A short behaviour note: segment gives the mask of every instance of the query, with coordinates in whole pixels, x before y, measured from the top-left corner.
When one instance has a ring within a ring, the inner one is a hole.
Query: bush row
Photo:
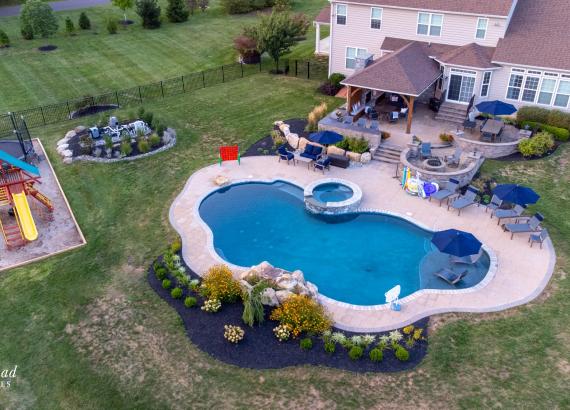
[[[564,133],[558,129],[564,129],[570,132],[570,114],[559,110],[553,110],[537,107],[526,106],[519,109],[517,113],[517,120],[520,126],[523,126],[529,124],[538,125],[543,131],[547,131],[555,136],[555,138],[561,141],[566,141],[570,138],[570,133]],[[545,127],[550,127],[550,129],[545,129]]]

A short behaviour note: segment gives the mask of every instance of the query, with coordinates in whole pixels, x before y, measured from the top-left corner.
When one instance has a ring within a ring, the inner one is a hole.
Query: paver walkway
[[[400,327],[432,314],[448,312],[488,312],[501,310],[526,303],[540,294],[549,281],[555,265],[555,253],[550,240],[542,250],[537,246],[530,248],[527,242],[528,235],[516,235],[512,241],[509,234],[504,232],[483,208],[471,207],[458,216],[456,212],[447,211],[445,206],[439,207],[436,202],[431,202],[403,193],[398,179],[394,179],[394,167],[374,161],[362,167],[343,169],[333,167],[324,177],[341,178],[357,183],[363,191],[362,207],[396,213],[415,221],[434,231],[454,228],[474,233],[495,256],[494,275],[489,273],[487,282],[483,287],[483,282],[474,288],[446,293],[435,291],[421,291],[407,297],[401,312],[390,311],[386,305],[372,307],[360,307],[344,304],[325,298],[320,300],[332,314],[336,325],[346,330],[369,332],[389,330]],[[175,200],[170,210],[170,221],[183,239],[183,256],[189,267],[199,274],[204,274],[211,265],[225,263],[215,252],[212,243],[211,232],[198,215],[198,206],[202,199],[217,187],[213,181],[219,174],[233,181],[254,180],[287,180],[303,187],[324,176],[320,173],[310,171],[302,164],[295,166],[278,163],[276,157],[248,157],[242,159],[241,167],[232,162],[203,168],[192,175],[182,192]]]
[[[80,9],[85,8],[97,6],[110,4],[110,0],[65,0],[61,1],[49,2],[54,11],[60,11]],[[18,16],[20,12],[21,5],[10,6],[0,7],[0,17]]]

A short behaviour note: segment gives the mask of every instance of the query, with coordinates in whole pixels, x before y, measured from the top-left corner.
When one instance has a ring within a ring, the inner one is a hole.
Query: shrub
[[[264,320],[265,312],[261,297],[264,290],[270,287],[268,282],[262,281],[253,286],[250,292],[243,292],[243,300],[244,308],[242,316],[242,320],[251,327],[253,326],[255,322],[262,323]]]
[[[182,244],[180,239],[178,238],[171,243],[170,247],[170,251],[174,254],[178,253],[182,248]]]
[[[143,108],[142,114],[140,115],[140,119],[146,123],[149,127],[152,127],[153,122],[154,118],[154,114],[152,112],[148,111],[145,112]]]
[[[283,324],[288,325],[293,336],[296,337],[302,332],[306,332],[321,333],[331,328],[332,323],[323,306],[308,296],[304,295],[293,295],[288,298],[279,306],[274,309],[271,314],[271,320],[276,320]]]
[[[521,141],[518,146],[519,150],[523,156],[527,157],[536,156],[543,156],[553,148],[555,144],[554,139],[552,135],[546,132],[540,132],[532,137]]]
[[[0,48],[10,47],[10,41],[8,36],[4,31],[0,29]]]
[[[161,138],[157,135],[156,134],[152,134],[149,138],[148,141],[151,147],[154,148],[158,147],[159,146],[161,142]]]
[[[128,141],[123,141],[120,146],[120,149],[122,156],[129,156],[132,152],[133,149],[130,142]]]
[[[189,286],[190,289],[195,292],[198,292],[199,288],[199,281],[198,279],[194,279],[190,281]]]
[[[274,149],[277,149],[283,145],[285,145],[287,142],[286,138],[277,130],[273,130],[271,133],[271,137],[273,141],[273,145]]]
[[[313,346],[313,342],[311,338],[305,338],[300,340],[300,348],[303,350],[311,350]]]
[[[160,124],[156,127],[156,131],[159,137],[163,137],[166,130],[166,126],[162,125],[164,124]]]
[[[20,14],[20,20],[22,31],[24,38],[29,39],[24,35],[24,31],[33,38],[35,36],[46,38],[56,33],[58,29],[58,22],[49,3],[39,0],[27,0],[22,6]]]
[[[403,362],[409,360],[409,351],[405,348],[402,346],[398,346],[395,350],[395,355],[398,360]]]
[[[307,118],[308,122],[305,130],[309,132],[314,132],[318,130],[318,123],[321,119],[325,117],[327,113],[327,104],[324,102],[317,106],[309,113]]]
[[[225,325],[224,328],[224,338],[230,342],[237,344],[238,343],[242,340],[243,340],[245,333],[243,329],[241,327],[233,325]]]
[[[75,30],[75,27],[73,22],[71,18],[70,17],[66,17],[65,22],[65,30],[67,35],[71,35],[74,34]]]
[[[167,17],[170,22],[176,23],[183,22],[187,21],[189,16],[190,12],[186,4],[185,0],[168,0],[168,4],[166,12]]]
[[[78,24],[79,28],[83,30],[87,30],[91,28],[91,23],[85,12],[81,12],[80,16],[79,17]]]
[[[218,311],[221,307],[221,302],[217,299],[209,299],[204,302],[204,305],[200,308],[203,310],[210,313],[214,313]]]
[[[185,298],[184,303],[185,307],[189,308],[193,307],[197,304],[197,300],[195,297],[189,296]]]
[[[182,297],[183,293],[183,292],[182,288],[178,287],[177,287],[171,290],[171,297],[175,299],[179,299]]]
[[[335,343],[332,341],[328,341],[324,343],[324,349],[326,353],[332,354],[335,352],[336,348],[336,343]]]
[[[353,152],[362,154],[363,153],[368,151],[369,149],[369,144],[367,140],[362,137],[358,138],[349,138],[349,150]]]
[[[380,134],[381,134],[381,138],[382,140],[386,140],[390,138],[391,136],[391,134],[389,132],[385,131],[381,131]]]
[[[150,146],[149,142],[145,139],[140,139],[137,144],[137,147],[139,151],[140,152],[144,154],[144,153],[148,153],[150,150]]]
[[[239,14],[248,13],[252,11],[262,9],[268,7],[273,6],[274,2],[273,0],[221,0],[221,5],[225,12],[229,14]]]
[[[362,356],[363,355],[363,351],[362,347],[358,346],[352,346],[349,351],[348,356],[349,354],[350,359],[355,361],[360,359]]]
[[[165,279],[162,281],[162,285],[163,289],[168,289],[170,288],[172,284],[171,280],[167,279]]]
[[[570,114],[559,110],[551,110],[539,107],[526,106],[520,108],[517,113],[517,120],[520,124],[526,122],[533,122],[543,124],[554,127],[570,130]]]
[[[379,348],[372,348],[369,353],[369,357],[372,362],[381,362],[383,359],[383,351]]]
[[[343,85],[339,84],[347,77],[343,74],[339,73],[334,73],[330,75],[329,80],[332,85],[340,87]]]
[[[118,29],[118,24],[116,20],[111,18],[108,18],[106,22],[106,28],[108,32],[108,33],[113,35],[117,33]]]
[[[337,143],[336,146],[344,150],[349,150],[350,143],[349,138],[344,138],[344,139]]]
[[[451,134],[445,133],[441,133],[439,136],[440,140],[445,143],[452,143],[454,140],[453,136]]]
[[[28,25],[22,25],[21,30],[21,34],[23,39],[28,40],[32,40],[34,37],[34,33],[32,28]]]
[[[273,329],[273,332],[278,340],[281,342],[288,340],[290,336],[290,331],[288,326],[286,325],[279,325]]]
[[[242,296],[242,288],[238,281],[234,279],[231,270],[225,265],[217,265],[212,267],[211,267],[204,277],[201,286],[201,293],[204,297],[217,299],[223,302],[234,302]]]
[[[200,7],[201,12],[205,12],[206,10],[209,6],[209,0],[199,0],[198,3],[199,9]]]
[[[155,275],[157,278],[157,279],[161,280],[165,279],[167,274],[167,270],[163,267],[159,267],[155,269]]]
[[[157,0],[136,0],[136,13],[140,16],[142,20],[142,24],[143,28],[148,29],[155,29],[160,27],[161,23],[160,19],[161,9],[158,5]]]

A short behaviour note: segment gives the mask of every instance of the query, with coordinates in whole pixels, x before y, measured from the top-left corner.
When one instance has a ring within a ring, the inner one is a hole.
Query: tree
[[[112,4],[122,10],[124,14],[124,19],[125,25],[127,21],[126,10],[131,9],[133,8],[134,4],[134,0],[112,0]]]
[[[170,22],[176,23],[183,22],[187,21],[189,16],[190,12],[186,4],[185,5],[185,0],[168,0],[167,17]]]
[[[198,0],[188,0],[187,2],[189,10],[190,10],[191,15],[195,15],[194,14],[195,9],[198,7]]]
[[[4,31],[0,29],[0,48],[10,47],[10,41],[8,36]]]
[[[91,24],[90,21],[85,12],[81,12],[78,22],[78,26],[83,30],[87,30],[91,28]]]
[[[72,36],[75,31],[75,27],[73,22],[69,16],[65,18],[65,29],[67,34]]]
[[[206,10],[209,6],[209,0],[199,0],[198,4],[202,12],[205,12]]]
[[[260,21],[257,26],[250,27],[245,30],[249,37],[254,38],[257,42],[260,53],[267,52],[275,63],[277,73],[279,69],[279,60],[282,55],[289,52],[290,48],[299,41],[299,36],[305,35],[309,27],[309,23],[305,15],[301,14],[292,15],[289,11],[274,11],[269,15],[262,15]]]
[[[136,11],[138,15],[142,18],[142,24],[144,28],[148,29],[152,29],[159,28],[161,24],[160,17],[161,9],[158,5],[156,0],[136,0]]]
[[[47,2],[40,0],[28,0],[22,7],[20,15],[20,19],[21,29],[23,37],[27,39],[36,36],[46,38],[56,33],[58,29],[58,23],[52,9]]]

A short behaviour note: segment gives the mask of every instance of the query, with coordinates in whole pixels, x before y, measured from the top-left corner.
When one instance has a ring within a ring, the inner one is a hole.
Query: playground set
[[[28,197],[33,198],[49,211],[50,216],[54,209],[51,200],[36,188],[36,184],[41,184],[39,169],[11,155],[4,151],[0,150],[0,227],[8,250],[18,248],[38,238],[38,232],[32,214]],[[8,212],[1,212],[5,206],[9,208]]]

